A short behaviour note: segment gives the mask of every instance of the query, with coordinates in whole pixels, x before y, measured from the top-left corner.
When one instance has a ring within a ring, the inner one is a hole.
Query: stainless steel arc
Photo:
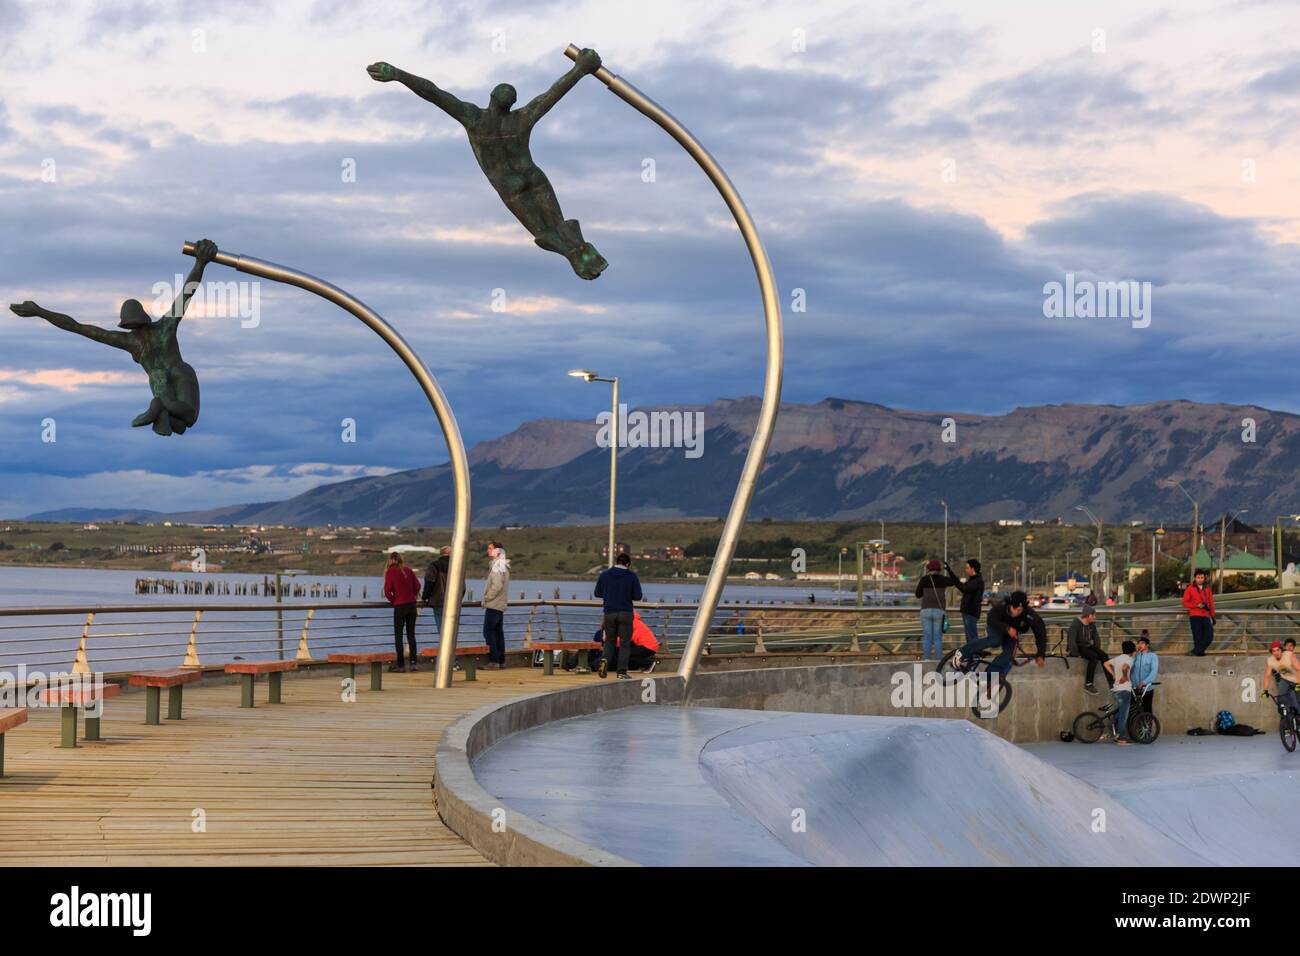
[[[592,74],[615,94],[670,134],[700,166],[727,204],[745,241],[756,272],[765,316],[767,357],[762,400],[755,430],[690,634],[678,672],[689,690],[736,548],[739,537],[773,433],[778,414],[783,371],[783,344],[782,321],[777,289],[770,263],[747,208],[723,169],[692,133],[667,111],[627,81],[603,67]],[[564,54],[575,60],[580,49],[570,43]]]
[[[346,291],[322,279],[289,267],[253,257],[219,251],[214,261],[247,274],[301,288],[338,305],[359,319],[379,335],[402,360],[417,380],[434,410],[446,442],[454,485],[454,516],[448,578],[440,638],[442,651],[437,658],[435,687],[450,688],[465,576],[465,566],[470,520],[470,479],[466,453],[457,422],[445,396],[433,375],[420,357],[384,318]],[[186,242],[182,250],[185,255],[194,255],[194,242]]]

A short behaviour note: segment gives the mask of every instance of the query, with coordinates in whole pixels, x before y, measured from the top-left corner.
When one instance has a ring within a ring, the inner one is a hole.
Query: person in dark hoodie
[[[961,595],[960,608],[965,636],[968,643],[978,640],[978,632],[982,609],[985,586],[981,572],[981,562],[975,557],[967,560],[965,567],[966,581],[961,581],[950,566],[944,565],[948,575],[954,579],[956,587]]]
[[[616,669],[617,679],[628,679],[628,670],[633,636],[634,602],[644,599],[638,576],[630,568],[630,556],[625,552],[617,555],[614,565],[602,572],[595,585],[594,596],[603,600],[603,627],[605,638],[598,674],[603,680],[607,675],[610,662],[617,653]]]
[[[440,549],[439,555],[427,566],[424,576],[424,583],[421,599],[424,605],[432,609],[438,633],[441,636],[447,582],[449,573],[450,547],[445,546]]]

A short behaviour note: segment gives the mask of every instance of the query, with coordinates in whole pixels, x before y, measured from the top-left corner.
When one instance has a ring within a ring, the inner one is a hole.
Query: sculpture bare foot
[[[140,427],[149,424],[153,424],[158,417],[163,407],[161,402],[158,398],[154,398],[145,412],[137,416],[132,422],[132,427]]]
[[[152,429],[155,433],[161,436],[169,436],[173,434],[173,429],[171,425],[171,418],[168,412],[164,409],[160,409]]]

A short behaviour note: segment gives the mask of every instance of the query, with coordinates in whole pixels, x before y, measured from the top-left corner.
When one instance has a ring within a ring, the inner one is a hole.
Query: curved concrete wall
[[[487,858],[502,865],[633,865],[628,861],[588,845],[505,806],[478,784],[471,765],[480,754],[506,736],[554,721],[640,704],[676,705],[877,716],[965,717],[1003,738],[1018,743],[1055,740],[1080,712],[1098,708],[1108,697],[1086,695],[1083,690],[1084,668],[1081,661],[1054,659],[1040,669],[1032,664],[1012,671],[1013,699],[1008,709],[995,719],[975,719],[966,706],[935,706],[933,685],[926,698],[927,675],[933,663],[882,662],[696,673],[689,700],[683,701],[682,679],[672,676],[641,680],[599,682],[480,708],[447,727],[438,743],[434,786],[437,809],[444,822]],[[1155,708],[1165,734],[1184,734],[1191,726],[1211,727],[1217,710],[1228,709],[1241,721],[1271,732],[1276,725],[1276,712],[1270,701],[1243,702],[1242,696],[1262,681],[1263,658],[1223,657],[1162,659]]]

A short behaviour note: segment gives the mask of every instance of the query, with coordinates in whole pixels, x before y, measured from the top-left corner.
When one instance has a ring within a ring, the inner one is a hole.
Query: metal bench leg
[[[465,672],[465,681],[472,682],[476,680],[476,666],[477,658],[474,656],[468,656],[465,660],[464,668]]]
[[[354,689],[356,684],[356,667],[355,663],[350,663],[347,665],[348,671],[348,679],[351,683]]]
[[[178,684],[169,688],[168,701],[168,708],[167,719],[172,720],[182,720],[182,714],[183,694],[184,686]]]
[[[547,650],[543,652],[543,660],[544,676],[552,676],[554,669],[554,656],[555,652],[552,650]]]
[[[373,692],[382,690],[382,666],[381,662],[371,662],[370,667],[370,688]]]
[[[92,717],[87,714],[85,718],[85,730],[84,739],[87,741],[97,741],[101,739],[100,732],[100,717]]]
[[[160,722],[159,718],[160,708],[160,688],[155,686],[148,686],[145,688],[146,696],[146,725],[158,725]]]
[[[281,689],[281,684],[282,672],[277,672],[268,673],[268,685],[269,689],[268,702],[272,704],[282,704]]]
[[[251,708],[255,706],[254,689],[254,674],[241,674],[241,708]]]
[[[66,704],[62,709],[61,747],[68,748],[76,748],[76,743],[78,714],[76,706]]]
[[[0,734],[0,778],[4,778],[4,734]]]

